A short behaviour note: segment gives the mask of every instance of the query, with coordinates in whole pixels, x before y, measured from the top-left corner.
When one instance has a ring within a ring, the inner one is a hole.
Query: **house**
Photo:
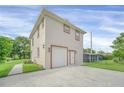
[[[31,43],[31,59],[39,64],[43,65],[46,68],[52,68],[64,66],[67,66],[75,64],[79,65],[80,64],[83,62],[83,56],[82,58],[83,52],[82,53],[83,47],[83,36],[86,32],[75,26],[68,21],[60,17],[45,9],[43,9],[31,33],[29,39],[30,37]]]
[[[91,62],[103,60],[103,55],[99,54],[95,54],[85,53],[83,55],[83,62],[88,62],[93,61]]]

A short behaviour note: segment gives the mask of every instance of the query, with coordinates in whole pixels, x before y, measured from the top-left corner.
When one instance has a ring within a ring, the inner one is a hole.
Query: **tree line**
[[[15,38],[16,39],[8,38],[10,37],[0,36],[0,61],[5,60],[7,58],[19,59],[23,59],[30,58],[30,42],[28,38],[20,36]]]

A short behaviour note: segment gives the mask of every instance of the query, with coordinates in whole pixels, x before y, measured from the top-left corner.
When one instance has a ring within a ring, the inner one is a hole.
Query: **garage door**
[[[56,46],[52,47],[52,67],[57,67],[66,66],[67,64],[67,48],[59,47],[54,47]]]

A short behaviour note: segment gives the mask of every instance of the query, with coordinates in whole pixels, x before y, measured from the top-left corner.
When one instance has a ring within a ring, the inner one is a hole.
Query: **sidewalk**
[[[22,63],[20,64],[15,65],[9,73],[8,75],[13,75],[21,73],[23,73],[23,64]]]

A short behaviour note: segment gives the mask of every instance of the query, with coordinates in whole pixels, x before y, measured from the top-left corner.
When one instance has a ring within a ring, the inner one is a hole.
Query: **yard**
[[[23,62],[27,60],[28,59],[24,59],[20,60],[12,60],[8,62],[5,61],[5,63],[1,63],[0,66],[0,77],[4,77],[9,75],[8,74],[11,70],[16,64],[23,63],[23,73],[31,72],[34,71],[43,70],[43,67],[38,65],[39,64],[33,64],[35,63],[31,64],[26,64]]]
[[[86,63],[85,63],[81,66],[86,66],[99,68],[111,70],[124,72],[124,64],[120,63],[113,62],[113,60],[103,60],[105,61],[94,62],[90,63],[92,62]]]

